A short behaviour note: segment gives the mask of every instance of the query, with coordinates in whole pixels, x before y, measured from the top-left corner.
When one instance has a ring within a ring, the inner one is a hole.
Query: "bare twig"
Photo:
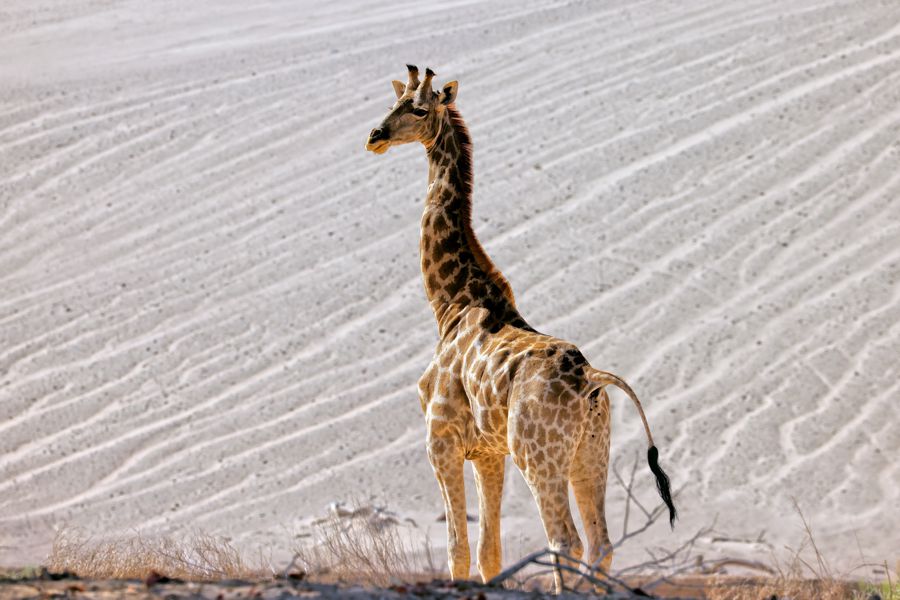
[[[523,569],[530,565],[547,566],[551,572],[555,571],[559,572],[564,571],[578,575],[579,579],[574,588],[576,592],[580,586],[586,582],[603,589],[608,593],[614,592],[613,583],[631,596],[640,597],[641,593],[618,576],[613,575],[569,555],[548,549],[544,549],[528,555],[487,582],[488,586],[499,586]],[[567,561],[578,567],[572,566],[561,561]],[[535,576],[534,574],[525,579],[525,582]],[[545,560],[547,556],[552,557],[552,561]]]
[[[632,466],[632,471],[630,475],[629,481],[627,485],[618,470],[618,466],[614,464],[613,471],[614,475],[620,485],[626,492],[626,516],[623,529],[623,533],[627,533],[629,503],[632,502],[644,513],[645,517],[649,517],[650,513],[640,502],[633,493],[633,484],[639,460],[636,457]]]
[[[725,558],[703,563],[705,573],[714,574],[719,572],[724,568],[728,566],[735,566],[764,572],[770,575],[776,574],[776,570],[770,566],[758,561],[754,561],[731,558]]]
[[[289,579],[290,575],[292,572],[293,568],[297,566],[297,562],[301,557],[300,553],[295,552],[292,557],[290,562],[283,571],[283,579]]]
[[[810,526],[798,504],[796,498],[792,497],[791,499],[795,509],[802,522],[805,532],[815,554],[817,563],[819,567],[819,572],[808,566],[814,575],[823,578],[831,574],[828,566],[816,543]]]
[[[530,553],[506,569],[502,571],[486,583],[490,586],[498,586],[526,567],[540,557],[547,555],[551,551],[547,549],[543,549],[538,551]]]
[[[891,578],[890,574],[890,570],[888,566],[886,559],[884,562],[885,573],[888,581],[888,588],[890,595],[890,600],[893,600],[894,594],[894,587]]]
[[[612,544],[612,548],[615,549],[619,547],[626,541],[639,535],[651,527],[663,513],[665,509],[665,505],[658,505],[653,511],[648,514],[647,519],[643,525],[637,529],[621,536],[617,541]]]
[[[609,584],[560,561],[567,560],[579,565],[588,566],[578,559],[549,549],[544,549],[531,553],[487,582],[488,586],[499,586],[518,572],[532,564],[549,567],[575,573],[585,578],[590,582],[607,590],[612,591]],[[548,556],[553,558],[554,562],[546,562],[542,559]]]
[[[618,570],[618,573],[638,572],[645,569],[654,567],[658,568],[667,562],[674,561],[674,559],[680,555],[689,553],[695,544],[697,540],[712,531],[713,525],[699,530],[690,538],[684,542],[674,550],[668,551],[662,556],[655,555],[650,549],[646,549],[652,560],[629,566]]]

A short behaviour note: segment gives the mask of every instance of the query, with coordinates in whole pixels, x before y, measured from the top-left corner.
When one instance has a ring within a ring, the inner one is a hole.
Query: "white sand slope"
[[[476,232],[513,285],[521,311],[536,328],[578,343],[593,365],[621,373],[640,394],[679,498],[682,520],[674,535],[661,523],[628,552],[640,557],[642,544],[673,544],[718,514],[718,529],[734,536],[790,542],[800,539],[791,497],[805,510],[827,555],[849,564],[860,562],[856,536],[867,558],[896,560],[899,548],[887,532],[900,530],[900,167],[900,5],[895,1],[534,2],[401,4],[270,0],[245,9],[244,3],[116,0],[4,0],[0,19],[0,564],[40,561],[59,525],[81,526],[99,535],[198,528],[287,553],[296,532],[332,501],[374,498],[443,540],[440,497],[423,449],[424,426],[414,388],[437,339],[420,281],[416,242],[427,168],[421,148],[395,148],[382,158],[363,152],[364,139],[392,102],[391,78],[403,78],[406,61],[436,69],[439,81],[460,80],[459,106],[475,138]],[[511,468],[504,507],[509,555],[544,544],[536,511],[520,475]],[[613,456],[625,465],[645,446],[638,418],[624,396],[615,391]],[[608,495],[609,518],[616,533],[624,510],[623,492],[612,486]],[[653,503],[652,477],[642,463],[639,496]]]

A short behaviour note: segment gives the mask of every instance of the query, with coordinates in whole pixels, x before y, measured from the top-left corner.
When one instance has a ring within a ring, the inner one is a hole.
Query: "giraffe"
[[[500,510],[507,454],[521,471],[537,503],[550,549],[580,559],[584,549],[571,514],[568,491],[571,483],[586,532],[589,562],[607,573],[613,557],[605,519],[605,495],[610,439],[610,402],[605,387],[613,384],[627,393],[639,412],[648,441],[648,461],[673,526],[676,513],[670,495],[668,478],[658,464],[658,453],[640,402],[630,387],[616,375],[592,368],[575,345],[534,330],[518,312],[510,284],[491,261],[473,231],[471,220],[472,186],[472,142],[466,126],[455,105],[459,82],[447,82],[438,93],[432,90],[433,71],[429,68],[420,82],[418,68],[408,64],[408,82],[392,81],[397,100],[367,140],[366,149],[380,155],[394,145],[421,142],[429,160],[428,187],[421,224],[420,257],[425,291],[437,322],[439,338],[433,359],[418,382],[418,394],[426,422],[426,450],[441,491],[447,517],[448,559],[451,576],[457,580],[469,578],[470,562],[463,474],[464,460],[472,461],[479,504],[478,570],[485,583],[501,571]],[[564,574],[556,568],[555,586],[558,593],[563,588]]]

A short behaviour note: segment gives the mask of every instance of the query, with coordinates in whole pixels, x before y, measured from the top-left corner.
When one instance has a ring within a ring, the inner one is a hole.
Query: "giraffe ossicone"
[[[472,180],[472,143],[464,121],[455,107],[458,85],[454,80],[436,91],[431,87],[435,74],[428,68],[420,81],[417,67],[409,64],[407,82],[392,81],[397,101],[366,141],[366,149],[381,155],[394,145],[419,142],[425,146],[429,163],[428,188],[421,224],[420,257],[425,291],[438,325],[439,339],[432,361],[418,383],[420,404],[425,414],[427,452],[439,484],[447,515],[449,569],[454,579],[469,578],[470,563],[463,475],[464,460],[472,460],[479,502],[478,571],[485,582],[501,572],[500,510],[506,456],[510,454],[527,481],[538,506],[550,549],[581,559],[584,550],[571,514],[568,492],[571,483],[585,528],[588,546],[587,562],[607,573],[613,558],[605,520],[605,492],[609,458],[610,406],[605,387],[611,384],[625,391],[637,407],[648,438],[648,460],[673,524],[675,515],[667,477],[657,463],[657,453],[640,401],[628,385],[614,374],[592,368],[574,344],[537,332],[519,315],[509,283],[493,264],[476,237],[471,222]],[[557,591],[562,590],[563,572],[556,570]]]

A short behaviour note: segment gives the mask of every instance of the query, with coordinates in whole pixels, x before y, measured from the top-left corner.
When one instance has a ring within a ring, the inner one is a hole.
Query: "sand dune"
[[[827,555],[858,564],[855,535],[868,558],[895,560],[898,547],[884,533],[900,529],[900,414],[897,410],[900,345],[900,9],[895,2],[573,2],[439,3],[369,6],[361,2],[233,4],[7,0],[0,16],[0,563],[39,562],[60,525],[82,526],[102,534],[199,528],[286,554],[295,534],[333,502],[373,497],[443,542],[440,497],[425,455],[415,383],[433,349],[437,332],[420,283],[416,240],[427,171],[422,149],[403,147],[377,158],[363,151],[364,138],[392,101],[391,79],[404,77],[404,62],[433,66],[440,80],[460,80],[459,105],[475,140],[477,233],[516,291],[519,307],[535,328],[577,342],[594,365],[622,373],[642,397],[666,467],[679,489],[682,521],[674,535],[660,524],[644,542],[671,545],[717,514],[720,531],[779,544],[800,537],[790,498],[805,510]],[[536,509],[518,472],[508,474],[504,518],[510,555],[544,545]],[[615,396],[613,456],[625,465],[643,446],[643,430],[624,396]],[[614,533],[624,510],[623,492],[612,486],[607,505]],[[645,473],[638,493],[652,502],[651,476]]]

